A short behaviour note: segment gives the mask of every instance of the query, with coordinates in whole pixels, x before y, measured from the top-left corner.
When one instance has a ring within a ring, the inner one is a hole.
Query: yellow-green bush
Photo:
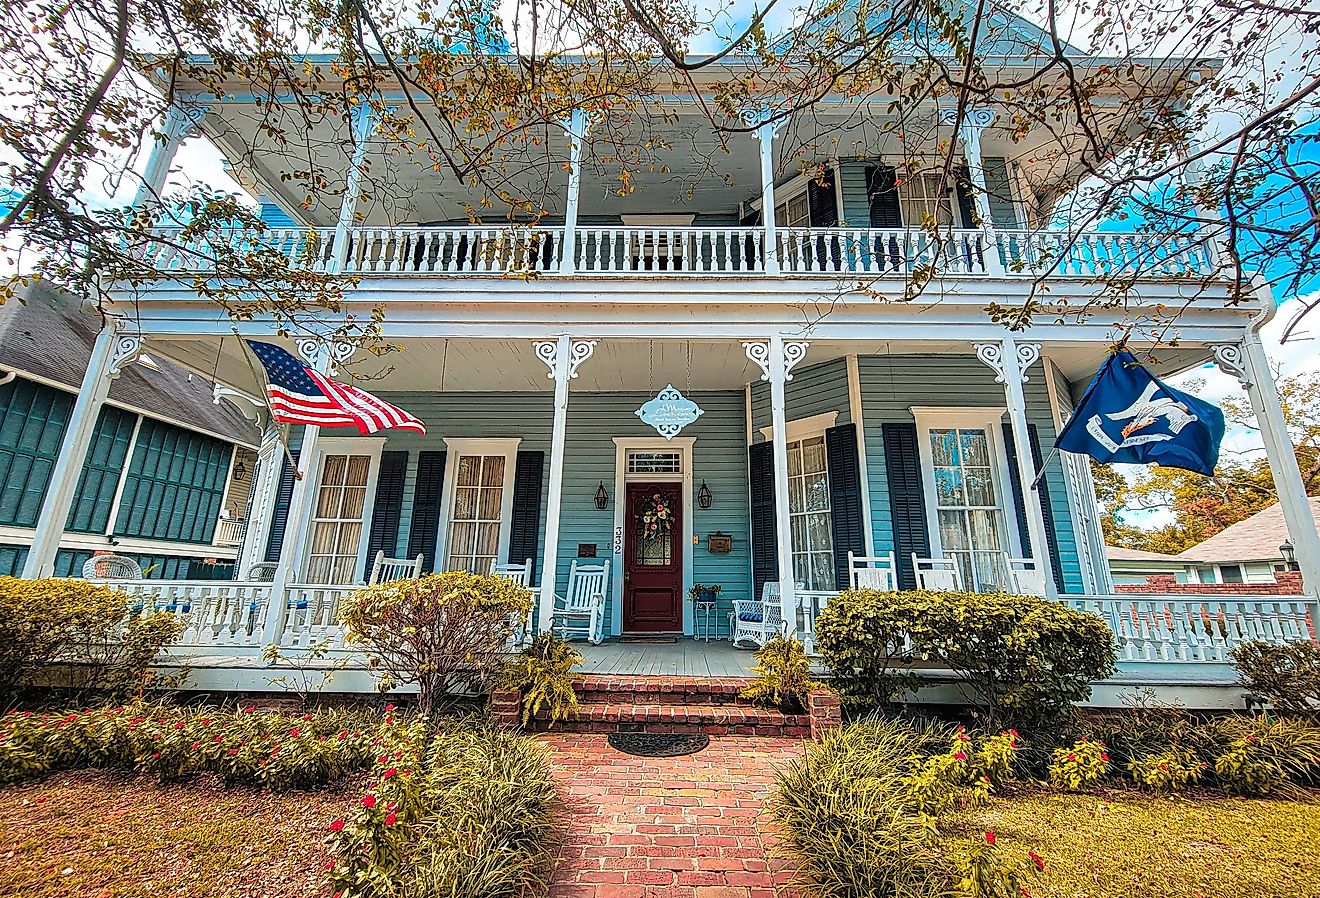
[[[525,728],[542,709],[548,712],[550,725],[568,718],[578,706],[573,680],[572,668],[583,661],[583,657],[568,643],[547,630],[536,635],[528,646],[514,659],[507,664],[502,675],[502,682],[509,688],[518,690],[521,698],[521,720]]]
[[[1128,769],[1135,783],[1139,786],[1161,792],[1181,791],[1197,783],[1208,766],[1189,750],[1175,747],[1162,752],[1142,756],[1129,762]]]
[[[126,595],[100,584],[65,578],[25,579],[0,576],[0,693],[0,699],[11,699],[39,678],[75,688],[102,692],[123,698],[141,689],[145,673],[162,647],[177,638],[181,627],[172,614],[142,611]]]
[[[432,715],[445,695],[460,692],[484,692],[502,665],[504,649],[517,624],[524,620],[533,605],[530,591],[507,578],[456,571],[388,582],[362,588],[347,599],[340,616],[350,639],[365,648],[372,666],[384,672],[383,686],[414,684],[419,689],[418,705],[423,714]]]
[[[809,660],[801,641],[776,634],[755,652],[756,663],[752,670],[757,679],[740,693],[741,697],[761,707],[784,710],[793,713],[804,713],[807,693],[821,685],[812,680]]]
[[[1058,788],[1077,791],[1095,786],[1109,773],[1110,758],[1104,743],[1084,737],[1071,746],[1055,750],[1049,772],[1050,783]]]

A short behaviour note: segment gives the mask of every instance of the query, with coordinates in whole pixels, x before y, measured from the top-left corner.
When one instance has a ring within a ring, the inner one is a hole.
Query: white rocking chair
[[[604,619],[606,595],[609,587],[610,560],[600,564],[582,565],[574,558],[570,569],[566,598],[556,595],[552,627],[563,640],[584,636],[591,645],[598,645],[604,640]]]
[[[896,560],[893,551],[881,556],[859,556],[850,551],[848,555],[849,581],[851,589],[870,589],[884,592],[893,591],[896,587]]]
[[[498,563],[493,566],[492,575],[509,579],[518,585],[527,588],[531,588],[532,558],[528,558],[522,563]],[[528,613],[526,620],[514,624],[511,642],[514,647],[529,642],[534,631],[534,620],[536,612],[535,601]]]
[[[1020,558],[1004,557],[1008,591],[1018,595],[1045,596],[1047,591],[1045,567],[1034,558]]]
[[[95,555],[86,561],[82,568],[82,578],[89,580],[143,580],[143,572],[140,566],[134,559],[114,554]]]
[[[768,581],[763,584],[761,600],[734,600],[729,619],[730,642],[736,646],[746,641],[758,647],[762,646],[774,636],[782,631],[783,622],[780,587],[777,582]]]
[[[415,558],[387,558],[382,550],[376,554],[369,580],[369,585],[400,579],[419,579],[421,575],[421,569],[425,558],[421,553]]]
[[[912,561],[918,589],[932,591],[963,591],[961,573],[954,559],[928,557],[919,557],[913,552]]]

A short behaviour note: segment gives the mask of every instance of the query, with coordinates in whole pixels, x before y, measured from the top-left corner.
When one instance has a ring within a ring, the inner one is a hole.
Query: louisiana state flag
[[[1120,351],[1111,355],[1093,378],[1074,413],[1054,442],[1058,449],[1086,455],[1105,463],[1157,464],[1189,470],[1209,476],[1215,470],[1226,425],[1221,409],[1170,387],[1148,372],[1130,352]]]

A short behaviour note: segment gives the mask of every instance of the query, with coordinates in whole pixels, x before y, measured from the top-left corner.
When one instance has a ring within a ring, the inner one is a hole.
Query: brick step
[[[690,704],[580,703],[577,712],[568,720],[556,724],[555,730],[594,733],[631,732],[788,737],[809,737],[811,732],[809,715],[784,715],[780,711],[724,704]],[[546,722],[538,717],[533,726],[537,730],[547,730]]]
[[[575,685],[580,704],[636,705],[731,705],[750,706],[748,702],[739,698],[739,693],[753,681],[749,678],[701,678],[646,676],[611,676],[591,675],[581,678]]]

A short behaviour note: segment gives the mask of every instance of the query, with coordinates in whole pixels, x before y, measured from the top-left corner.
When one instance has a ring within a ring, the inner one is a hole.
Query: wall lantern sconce
[[[243,482],[247,477],[248,473],[247,468],[243,461],[239,460],[235,465],[233,469],[232,478],[235,482]]]
[[[703,480],[697,494],[698,503],[700,508],[705,509],[711,508],[713,499],[712,493],[704,480]]]
[[[594,503],[597,510],[604,510],[608,507],[609,497],[602,480],[594,495]]]
[[[1295,571],[1300,569],[1300,565],[1296,561],[1295,547],[1290,540],[1285,540],[1279,547],[1279,551],[1289,571]]]

